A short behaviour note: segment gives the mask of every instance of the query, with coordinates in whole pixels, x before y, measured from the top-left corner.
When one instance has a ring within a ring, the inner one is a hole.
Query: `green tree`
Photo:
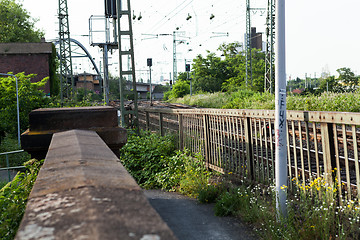
[[[352,91],[356,90],[356,86],[357,86],[359,81],[359,77],[355,76],[355,75],[351,70],[350,68],[342,67],[344,68],[337,69],[337,71],[339,74],[338,80],[342,82],[345,85],[344,88],[345,91]]]
[[[319,88],[318,88],[316,93],[327,92],[343,92],[343,88],[339,83],[339,81],[334,77],[336,76],[330,76],[324,79],[320,79],[320,83]]]
[[[18,79],[18,86],[20,114],[20,121],[21,131],[27,130],[28,126],[28,114],[33,110],[37,108],[46,107],[49,102],[49,98],[46,97],[44,92],[40,88],[44,86],[48,78],[44,78],[42,81],[34,83],[31,82],[31,78],[35,76],[34,74],[26,75],[23,73],[19,73],[15,75]],[[17,126],[16,87],[16,83],[15,78],[11,77],[5,78],[0,78],[0,120],[1,118],[0,127],[0,131],[4,131],[11,134],[15,134],[17,131]]]
[[[190,86],[188,82],[184,80],[179,80],[178,78],[178,80],[173,86],[173,88],[170,95],[169,94],[169,98],[178,98],[183,97],[188,94],[190,94]]]
[[[225,62],[219,57],[214,54],[216,53],[210,53],[208,50],[208,54],[205,58],[201,55],[198,55],[193,61],[193,75],[195,76],[193,82],[194,91],[215,92],[221,91],[222,84],[228,77],[229,72],[227,68],[226,62]]]
[[[224,57],[225,57],[224,61],[228,71],[227,74],[227,78],[224,82],[222,88],[229,91],[233,91],[239,88],[248,88],[257,91],[263,92],[264,90],[265,58],[265,54],[257,49],[252,49],[252,81],[249,81],[246,86],[246,61],[245,52],[239,50],[243,48],[242,47],[241,43],[235,42],[236,43],[224,44],[221,45],[218,50],[222,51]]]
[[[36,21],[30,16],[28,12],[24,9],[22,5],[15,0],[0,0],[0,42],[39,42],[44,35],[42,31],[35,29],[34,25]]]

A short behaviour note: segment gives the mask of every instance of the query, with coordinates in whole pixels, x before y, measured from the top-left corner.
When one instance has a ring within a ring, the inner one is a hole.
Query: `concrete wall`
[[[97,239],[101,240],[114,239],[177,239],[166,224],[148,202],[141,189],[121,164],[119,160],[95,132],[87,130],[70,130],[70,131],[55,133],[52,138],[48,153],[30,195],[25,214],[15,239],[19,240],[44,239]]]

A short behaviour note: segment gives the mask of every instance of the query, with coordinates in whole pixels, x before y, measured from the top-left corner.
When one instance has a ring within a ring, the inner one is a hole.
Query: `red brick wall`
[[[49,76],[49,54],[28,54],[20,55],[16,54],[10,55],[0,55],[0,72],[3,73],[13,72],[15,74],[21,72],[25,72],[26,75],[34,73],[38,75],[32,79],[32,82],[38,82],[44,78]],[[44,88],[45,93],[50,93],[50,84],[48,80]]]

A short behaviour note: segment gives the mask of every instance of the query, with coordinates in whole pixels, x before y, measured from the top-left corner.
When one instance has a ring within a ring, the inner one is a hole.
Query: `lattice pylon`
[[[72,65],[71,50],[70,33],[69,28],[68,11],[67,0],[59,0],[59,10],[58,14],[59,24],[59,44],[60,66],[60,72],[61,102],[63,102],[63,96],[69,98],[73,95],[74,87],[74,82]]]
[[[275,85],[275,67],[274,69],[275,57],[274,49],[275,41],[275,1],[273,0],[268,0],[267,20],[266,25],[267,23],[266,34],[267,38],[266,45],[265,66],[265,74],[264,91],[272,93]]]

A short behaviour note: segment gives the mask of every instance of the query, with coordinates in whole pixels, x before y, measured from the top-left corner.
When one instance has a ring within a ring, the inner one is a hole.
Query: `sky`
[[[173,47],[173,32],[177,30],[177,45],[178,72],[183,72],[185,68],[185,61],[189,62],[199,54],[206,55],[208,51],[216,53],[220,43],[230,43],[236,41],[243,42],[246,25],[246,8],[245,1],[223,0],[136,0],[131,2],[131,9],[136,18],[133,22],[134,44],[137,78],[146,81],[149,77],[146,64],[146,58],[153,58],[152,75],[152,82],[158,82],[162,79],[169,79],[172,71]],[[324,72],[336,76],[336,69],[347,67],[360,76],[360,66],[359,62],[360,50],[360,31],[358,27],[360,20],[360,0],[288,0],[286,4],[286,71],[288,79],[311,77],[318,77]],[[91,54],[97,64],[101,61],[102,53],[98,47],[91,47],[89,43],[89,24],[90,15],[104,15],[104,1],[98,0],[68,0],[70,31],[71,37],[81,42]],[[58,37],[58,0],[19,0],[32,17],[39,19],[35,27],[44,30],[47,42]],[[266,14],[261,11],[252,11],[251,17],[252,27],[256,27],[258,32],[265,32]],[[110,57],[110,74],[118,75],[118,55],[115,51]],[[87,71],[87,61],[77,59],[74,68],[75,72]],[[266,8],[267,0],[250,0],[251,8]],[[264,34],[263,41],[267,40]]]

